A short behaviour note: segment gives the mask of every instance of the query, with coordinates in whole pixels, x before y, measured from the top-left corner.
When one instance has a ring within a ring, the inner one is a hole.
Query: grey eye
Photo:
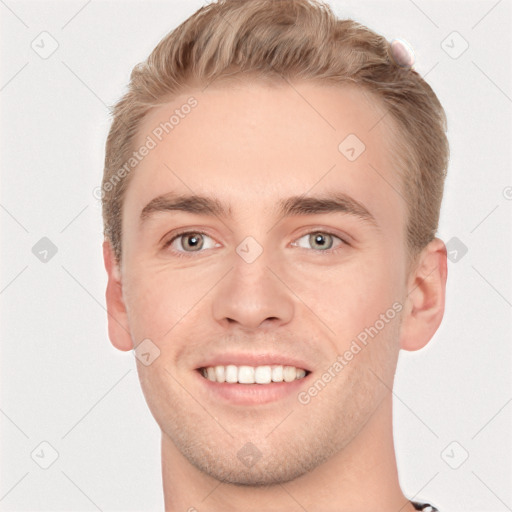
[[[184,249],[192,249],[193,251],[201,249],[204,244],[204,240],[202,239],[203,235],[198,233],[196,234],[187,234],[182,237],[181,244]]]
[[[168,244],[170,247],[178,252],[199,252],[203,249],[207,249],[215,247],[215,243],[212,238],[204,233],[196,232],[186,232],[175,236]],[[207,240],[211,240],[208,246]]]
[[[298,239],[297,243],[293,245],[298,245],[299,247],[310,248],[301,244],[301,240],[306,240],[306,244],[310,244],[311,248],[315,250],[328,250],[332,248],[334,239],[337,239],[343,242],[340,238],[334,235],[318,231],[317,232],[309,233]]]

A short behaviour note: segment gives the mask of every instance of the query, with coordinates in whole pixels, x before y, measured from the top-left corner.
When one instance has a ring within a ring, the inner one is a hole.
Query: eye
[[[193,253],[198,253],[203,252],[202,249],[211,249],[220,246],[210,236],[203,232],[199,231],[187,231],[175,235],[164,243],[164,249],[168,248],[179,257],[187,256]],[[316,252],[321,252],[329,254],[334,253],[341,249],[348,244],[341,238],[331,233],[323,231],[313,231],[301,237],[290,245],[308,249],[307,244],[310,244],[311,248]],[[334,240],[338,240],[340,243],[338,247],[333,249]],[[306,246],[300,242],[305,239]]]
[[[201,252],[201,249],[209,249],[214,248],[217,244],[205,233],[198,231],[190,231],[178,234],[174,236],[164,244],[164,248],[170,247],[178,256],[182,256],[185,253]],[[205,240],[210,240],[210,243],[205,243]]]
[[[336,239],[341,242],[340,247],[346,245],[346,242],[339,237],[331,233],[326,232],[322,231],[316,231],[307,234],[298,239],[297,242],[292,243],[291,245],[298,246],[304,248],[308,248],[307,245],[308,243],[317,252],[335,252],[340,248],[331,249],[333,246],[333,240]],[[306,246],[301,244],[301,240],[305,240]]]

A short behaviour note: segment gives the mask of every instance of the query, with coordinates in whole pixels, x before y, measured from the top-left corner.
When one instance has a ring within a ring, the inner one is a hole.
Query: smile
[[[266,384],[283,382],[287,383],[302,379],[311,372],[304,369],[291,366],[278,365],[252,366],[220,365],[200,368],[199,371],[202,376],[212,382],[236,384]]]

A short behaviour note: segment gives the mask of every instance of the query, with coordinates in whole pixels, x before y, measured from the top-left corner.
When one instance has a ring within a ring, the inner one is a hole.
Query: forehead
[[[139,128],[135,149],[145,146],[151,147],[137,165],[126,193],[124,208],[127,217],[141,212],[146,204],[155,197],[170,192],[215,196],[228,205],[235,217],[255,213],[253,207],[269,212],[268,206],[285,197],[307,194],[319,194],[335,191],[351,195],[374,211],[375,216],[383,216],[383,222],[396,222],[399,217],[405,215],[405,205],[401,194],[398,173],[391,160],[392,140],[389,121],[384,108],[374,96],[352,87],[327,86],[307,82],[275,84],[245,82],[190,91],[150,111]]]

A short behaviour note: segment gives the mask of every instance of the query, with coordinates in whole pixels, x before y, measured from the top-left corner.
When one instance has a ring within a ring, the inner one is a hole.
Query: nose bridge
[[[246,237],[236,248],[232,256],[231,265],[232,269],[217,287],[214,298],[213,309],[213,315],[218,322],[236,322],[245,327],[256,328],[266,321],[272,319],[276,324],[288,323],[293,316],[293,301],[291,292],[286,288],[274,274],[276,270],[272,268],[275,260],[270,250],[265,250],[261,244],[253,237]]]

